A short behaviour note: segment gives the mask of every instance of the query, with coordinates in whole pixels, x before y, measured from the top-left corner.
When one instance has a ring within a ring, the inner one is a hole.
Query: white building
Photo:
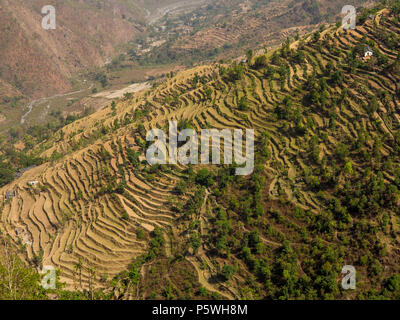
[[[373,51],[370,47],[366,47],[365,51],[364,52],[364,58],[368,58],[373,56],[374,55]]]

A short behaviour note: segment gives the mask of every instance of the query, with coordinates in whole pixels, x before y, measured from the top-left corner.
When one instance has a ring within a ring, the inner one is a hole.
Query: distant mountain
[[[146,18],[150,15],[159,7],[170,4],[171,0],[151,1],[117,0],[106,1],[82,0],[56,0],[51,3],[56,9],[56,30],[44,30],[41,25],[43,16],[41,12],[42,7],[48,4],[48,1],[38,0],[0,0],[0,80],[0,104],[2,99],[15,95],[25,95],[31,97],[39,97],[70,89],[71,85],[68,79],[83,69],[102,65],[115,54],[117,46],[131,40],[146,29]],[[14,88],[11,92],[8,88],[10,84]]]
[[[247,49],[253,48],[258,45],[273,47],[280,44],[287,37],[294,37],[297,33],[304,34],[316,28],[319,23],[332,23],[341,18],[341,9],[349,2],[345,0],[247,0],[221,0],[219,1],[210,1],[196,10],[184,16],[179,16],[172,20],[168,21],[167,26],[175,26],[180,32],[174,34],[173,38],[153,52],[153,61],[163,61],[179,59],[193,62],[209,58],[232,57]],[[374,1],[362,0],[356,0],[351,3],[356,7],[372,4]]]
[[[137,14],[131,8],[120,1],[67,1],[61,0],[53,1],[56,10],[57,30],[44,30],[41,25],[42,18],[41,9],[48,2],[39,0],[28,1],[14,0],[0,0],[0,18],[2,22],[0,26],[0,68],[1,78],[17,89],[21,95],[36,97],[70,89],[68,78],[81,69],[103,64],[107,58],[113,55],[118,44],[132,39],[143,27],[143,16]]]

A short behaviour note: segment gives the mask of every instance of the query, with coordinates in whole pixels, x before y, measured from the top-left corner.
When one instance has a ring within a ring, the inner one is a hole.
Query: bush
[[[0,163],[0,187],[6,185],[12,181],[13,181],[15,172],[11,167],[6,164],[2,163]]]
[[[230,265],[224,265],[221,272],[221,274],[224,278],[226,282],[227,281],[235,274],[236,271],[236,268]]]
[[[266,56],[264,55],[260,55],[262,56],[258,56],[255,60],[254,66],[257,70],[258,69],[264,68],[268,66],[268,60]]]
[[[387,289],[390,291],[394,292],[398,290],[399,290],[400,286],[400,275],[396,274],[386,280],[385,287]]]
[[[184,194],[185,192],[186,194],[187,188],[187,184],[185,180],[181,179],[177,184],[175,188],[175,192],[179,194],[180,195]]]
[[[129,220],[129,215],[125,210],[122,215],[122,220],[126,220],[125,221]]]
[[[238,108],[240,111],[244,111],[248,110],[248,102],[246,97],[245,96],[241,98],[239,102]]]
[[[206,169],[202,169],[197,173],[196,180],[195,178],[196,183],[206,187],[209,187],[213,185],[214,183],[214,174]]]

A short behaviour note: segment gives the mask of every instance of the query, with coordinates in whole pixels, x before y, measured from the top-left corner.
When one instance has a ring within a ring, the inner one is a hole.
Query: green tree
[[[36,300],[47,299],[46,293],[40,285],[41,276],[33,269],[26,266],[11,248],[7,241],[3,237],[2,248],[0,248],[0,299],[9,300]]]
[[[195,180],[196,182],[197,183],[206,187],[209,187],[213,185],[214,183],[214,177],[213,173],[208,170],[204,168],[204,169],[199,170],[199,172],[198,172]]]
[[[201,237],[197,234],[192,234],[190,239],[191,245],[193,249],[194,254],[197,254],[199,247],[200,249],[201,243]]]
[[[225,281],[226,281],[230,280],[232,276],[236,273],[236,268],[230,265],[224,265],[222,269],[221,274],[224,277]]]

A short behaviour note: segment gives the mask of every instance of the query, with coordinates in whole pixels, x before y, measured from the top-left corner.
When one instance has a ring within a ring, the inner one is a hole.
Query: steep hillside
[[[57,25],[57,30],[46,30],[41,27],[42,19],[41,8],[48,3],[40,0],[30,1],[15,1],[1,0],[0,5],[0,17],[2,22],[0,33],[0,63],[1,77],[19,90],[21,94],[33,97],[40,97],[69,89],[71,85],[68,79],[84,68],[105,64],[106,59],[113,55],[117,45],[130,40],[143,28],[144,18],[135,12],[136,7],[131,8],[122,1],[98,1],[96,6],[90,1],[58,1],[52,2],[56,9]]]
[[[120,88],[138,81],[145,81],[179,68],[183,65],[199,64],[205,61],[236,57],[243,54],[248,48],[274,47],[287,37],[305,33],[316,28],[319,23],[335,20],[340,14],[344,1],[306,0],[284,2],[257,0],[246,1],[230,0],[219,1],[213,0],[179,0],[146,1],[132,0],[95,1],[57,1],[53,3],[57,11],[57,30],[44,30],[41,26],[41,8],[47,2],[38,0],[28,2],[3,0],[0,4],[0,13],[3,23],[0,31],[0,111],[2,122],[0,133],[8,136],[10,128],[24,135],[30,126],[60,121],[57,116],[60,112],[65,116],[86,111],[81,100],[96,91],[115,86]],[[371,1],[357,0],[353,5],[367,5]],[[72,93],[61,98],[59,93]],[[47,97],[51,99],[35,100]]]
[[[0,133],[3,134],[13,127],[21,131],[20,123],[23,124],[23,131],[37,123],[51,122],[55,119],[47,114],[61,112],[70,114],[72,110],[66,110],[70,101],[80,100],[84,96],[88,96],[98,83],[101,88],[114,84],[113,79],[124,77],[119,74],[110,76],[107,83],[102,82],[100,67],[107,65],[112,66],[113,61],[118,61],[118,54],[124,54],[122,45],[139,37],[146,37],[151,30],[150,21],[156,21],[161,18],[172,8],[188,7],[187,1],[168,0],[156,1],[140,1],[132,0],[94,1],[90,0],[80,1],[55,1],[51,3],[56,8],[56,30],[43,30],[41,8],[49,3],[41,0],[27,1],[19,0],[15,1],[1,0],[0,5],[0,18],[2,22],[0,29],[0,110],[1,120]],[[50,97],[66,92],[71,93],[77,92],[81,94],[55,100]],[[40,103],[48,103],[41,110],[31,113]],[[51,98],[37,103],[36,99],[49,97]],[[144,73],[138,68],[130,73]],[[20,118],[25,114],[30,114],[28,119]],[[197,7],[197,2],[191,6]]]
[[[356,30],[347,32],[338,26],[324,28],[295,42],[287,41],[279,49],[240,65],[207,65],[181,72],[148,90],[124,98],[86,118],[73,122],[36,147],[34,154],[46,159],[45,163],[26,172],[18,179],[0,190],[1,196],[12,190],[17,195],[3,201],[1,209],[1,230],[16,241],[32,266],[53,265],[61,270],[61,276],[70,289],[99,288],[113,292],[115,298],[135,299],[166,298],[288,299],[355,298],[400,298],[399,159],[400,148],[399,87],[399,21],[400,5],[389,9],[371,11],[360,17]],[[230,166],[149,166],[144,157],[147,147],[145,136],[148,129],[161,128],[167,132],[168,120],[179,120],[179,128],[254,128],[256,133],[256,169],[250,177],[235,176]],[[357,268],[357,290],[343,291],[340,284],[342,266],[350,264]],[[370,59],[363,58],[366,50],[374,51]],[[40,182],[36,187],[28,186],[33,181]]]
[[[97,1],[88,0],[82,1],[53,1],[52,5],[56,8],[57,29],[49,31],[42,28],[41,24],[43,16],[40,9],[49,3],[43,0],[26,1],[20,0],[14,1],[0,0],[0,17],[2,22],[0,32],[0,77],[19,90],[19,94],[31,97],[41,97],[63,91],[71,88],[70,78],[80,71],[97,66],[101,66],[114,56],[119,45],[134,39],[138,35],[146,30],[148,18],[172,3],[178,3],[183,2],[166,0],[149,2],[129,0]],[[2,95],[0,98],[9,97],[11,95]]]
[[[343,0],[336,1],[314,0],[286,0],[282,1],[270,0],[249,0],[245,1],[233,0],[224,0],[222,1],[209,1],[198,9],[185,15],[179,15],[172,19],[160,20],[159,25],[167,29],[171,35],[169,41],[152,53],[152,59],[159,61],[181,59],[194,62],[199,59],[224,58],[236,56],[248,49],[254,49],[258,46],[273,47],[278,45],[288,37],[293,37],[297,34],[303,35],[315,29],[319,24],[336,22],[340,17],[342,7],[348,3]],[[352,5],[358,7],[371,5],[374,1],[362,0],[353,1]]]

